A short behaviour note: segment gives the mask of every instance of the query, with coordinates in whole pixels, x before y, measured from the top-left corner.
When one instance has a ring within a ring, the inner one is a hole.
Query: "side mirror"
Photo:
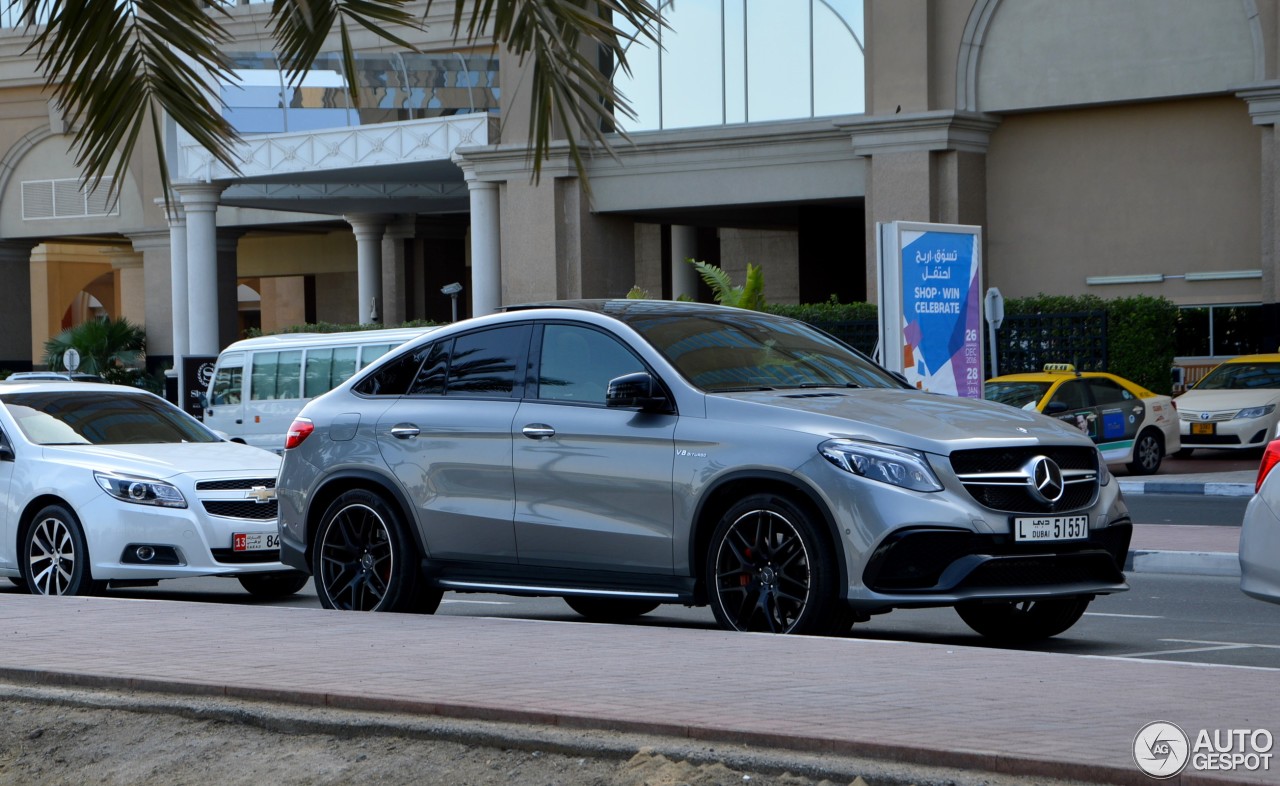
[[[612,379],[608,384],[606,394],[606,406],[610,408],[633,409],[644,411],[669,411],[670,403],[665,394],[648,372],[636,372]]]
[[[16,456],[11,446],[7,443],[0,443],[0,462],[12,462],[16,460]]]
[[[1056,415],[1068,411],[1069,407],[1064,402],[1054,401],[1046,405],[1043,414],[1050,415]]]

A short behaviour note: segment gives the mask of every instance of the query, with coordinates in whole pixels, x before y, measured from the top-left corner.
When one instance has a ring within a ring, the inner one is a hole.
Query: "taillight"
[[[286,433],[285,445],[284,446],[285,450],[295,448],[303,443],[306,439],[314,430],[313,422],[309,418],[301,417],[297,417],[293,422]]]
[[[1276,440],[1269,443],[1263,454],[1260,465],[1255,487],[1255,494],[1259,491],[1268,474],[1280,461],[1280,440]]]

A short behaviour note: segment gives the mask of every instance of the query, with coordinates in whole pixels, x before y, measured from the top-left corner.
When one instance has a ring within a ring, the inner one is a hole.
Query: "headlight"
[[[110,495],[120,500],[132,503],[174,508],[187,508],[186,500],[176,487],[168,483],[144,477],[102,472],[95,472],[94,477],[99,486]]]
[[[909,489],[928,492],[939,491],[943,488],[932,471],[922,453],[909,449],[835,438],[820,445],[819,449],[823,456],[840,468],[855,475]]]
[[[1101,451],[1098,451],[1098,464],[1099,468],[1098,477],[1099,486],[1106,486],[1112,478],[1108,465],[1105,459],[1102,455]]]
[[[1264,417],[1274,412],[1276,405],[1268,405],[1243,409],[1238,412],[1235,417],[1237,419],[1247,419]]]

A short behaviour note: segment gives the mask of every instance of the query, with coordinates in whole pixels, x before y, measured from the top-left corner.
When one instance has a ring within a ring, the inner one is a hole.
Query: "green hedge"
[[[808,304],[768,304],[762,309],[767,312],[789,317],[811,323],[833,323],[862,320],[876,319],[878,311],[875,304],[858,302],[854,303],[841,303],[833,295],[827,302]]]

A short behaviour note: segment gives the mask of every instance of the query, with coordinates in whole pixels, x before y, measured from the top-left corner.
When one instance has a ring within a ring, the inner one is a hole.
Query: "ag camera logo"
[[[1135,762],[1142,771],[1153,778],[1162,779],[1173,777],[1181,772],[1187,766],[1190,744],[1187,735],[1175,724],[1165,721],[1155,721],[1144,726],[1135,737],[1133,745],[1133,754]]]

